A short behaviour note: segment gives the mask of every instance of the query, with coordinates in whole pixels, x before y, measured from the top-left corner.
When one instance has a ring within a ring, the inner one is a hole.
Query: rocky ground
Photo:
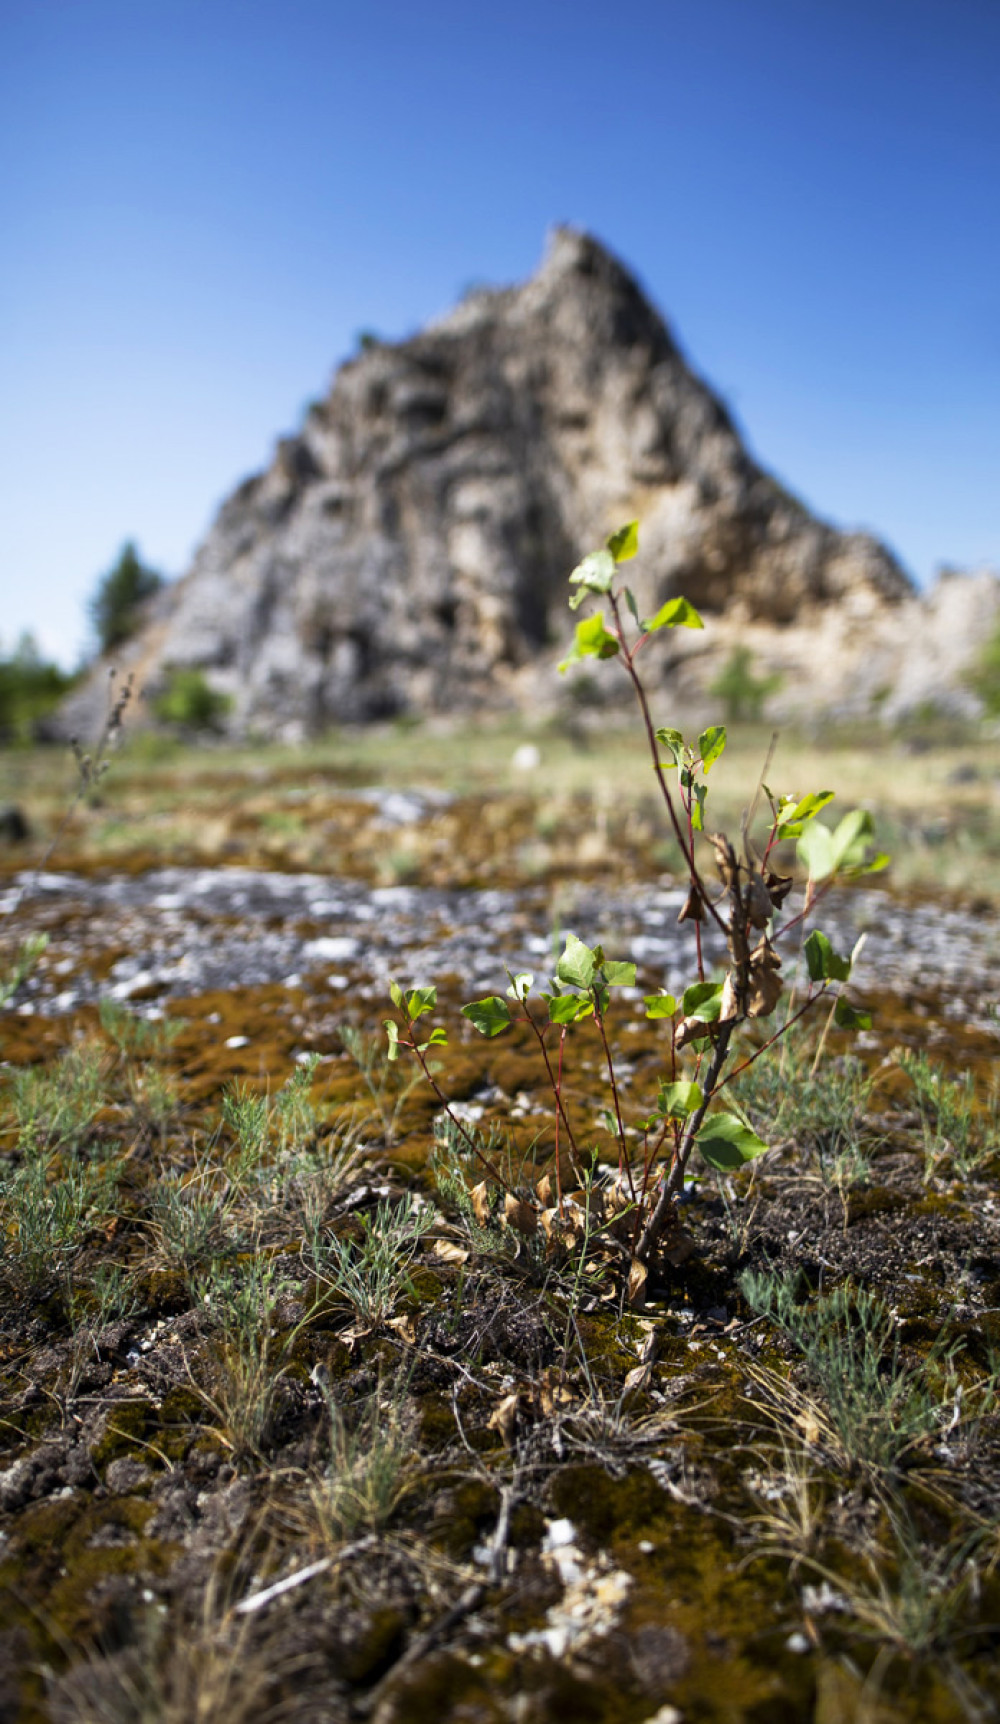
[[[663,1070],[663,1028],[643,1017],[638,995],[685,980],[678,885],[636,854],[523,884],[476,885],[476,837],[470,836],[461,886],[384,879],[403,816],[411,855],[440,854],[453,805],[442,795],[405,807],[386,794],[354,798],[366,867],[353,875],[239,867],[100,868],[6,880],[4,935],[46,932],[50,944],[4,1014],[0,1582],[5,1588],[0,1716],[16,1720],[275,1719],[720,1721],[989,1718],[996,1715],[1000,1291],[994,914],[866,887],[829,897],[819,920],[840,950],[866,935],[855,983],[875,1022],[850,1049],[835,1031],[814,1071],[815,1034],[749,1067],[736,1092],[771,1151],[739,1174],[691,1180],[678,1233],[641,1288],[629,1284],[609,1162],[590,1195],[563,1155],[559,1170],[585,1227],[539,1224],[554,1169],[550,1098],[525,1031],[484,1042],[458,1014],[461,1001],[505,986],[504,965],[544,972],[569,928],[640,965],[614,1017],[613,1048],[629,1117],[639,1117]],[[449,1129],[438,1098],[383,1056],[389,976],[439,984],[440,1081],[478,1151]],[[607,1090],[598,1045],[584,1033],[567,1056],[565,1105],[579,1137],[596,1143]],[[509,1212],[476,1155],[486,1154],[526,1207]],[[504,822],[478,822],[484,857]]]

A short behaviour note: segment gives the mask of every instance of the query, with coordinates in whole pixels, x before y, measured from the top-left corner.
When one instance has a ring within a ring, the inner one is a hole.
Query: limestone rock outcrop
[[[556,697],[555,649],[572,635],[565,578],[576,561],[626,518],[641,519],[643,600],[684,592],[707,616],[706,635],[683,643],[688,675],[737,636],[782,647],[833,630],[846,666],[863,629],[892,637],[896,619],[915,602],[908,579],[887,549],[868,534],[844,534],[818,520],[750,457],[722,401],[691,370],[663,320],[622,265],[587,234],[560,227],[536,276],[517,288],[475,291],[445,317],[401,343],[374,343],[343,365],[296,435],[281,440],[268,470],[247,480],[225,501],[188,574],[154,603],[147,626],[127,654],[149,692],[174,669],[195,668],[231,700],[231,728],[289,735],[406,712],[464,711],[505,705],[542,706]]]

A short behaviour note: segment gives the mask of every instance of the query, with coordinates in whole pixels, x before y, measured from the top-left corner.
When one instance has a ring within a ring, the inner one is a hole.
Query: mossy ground
[[[988,1095],[995,1041],[956,1022],[934,996],[882,1001],[862,1068],[835,1037],[815,1075],[809,1045],[757,1067],[738,1093],[775,1148],[732,1179],[701,1178],[683,1208],[694,1254],[655,1266],[643,1307],[632,1308],[616,1261],[546,1250],[540,1236],[476,1221],[459,1197],[480,1175],[435,1138],[436,1099],[376,1060],[374,1099],[338,1032],[359,1013],[304,984],[171,1000],[172,1032],[83,1009],[60,1017],[3,1015],[4,1298],[0,1326],[0,1585],[0,1716],[29,1721],[154,1718],[595,1721],[941,1721],[994,1716],[1000,1684],[1000,1426],[995,1391],[1000,1348],[1000,1142]],[[139,867],[153,852],[141,830],[163,772],[175,773],[166,816],[191,797],[192,856],[280,863],[350,868],[363,877],[493,881],[579,868],[581,836],[596,833],[583,866],[641,874],[657,861],[640,803],[596,819],[593,793],[574,786],[552,824],[532,790],[501,799],[479,786],[385,856],[356,800],[312,782],[316,761],[287,764],[296,829],[279,824],[280,773],[253,792],[226,779],[225,841],[205,850],[202,796],[218,808],[222,764],[172,760],[122,783],[121,841],[94,832],[62,864]],[[551,1166],[553,1138],[530,1042],[522,1033],[484,1043],[458,1016],[462,984],[444,984],[437,1018],[452,1030],[440,1081],[501,1135],[504,1165],[525,1191]],[[885,1463],[865,1409],[837,1395],[861,1370],[850,1333],[832,1361],[755,1305],[746,1271],[791,1285],[804,1311],[845,1285],[879,1296],[899,1345],[879,1360],[880,1381],[901,1385],[885,1416],[901,1436]],[[925,1051],[931,1030],[945,1074],[973,1073],[976,1120],[958,1148],[894,1050]],[[588,1142],[605,1095],[598,1049],[583,1036],[566,1069],[567,1115]],[[615,1030],[631,1093],[656,1087],[663,1031],[622,1006]],[[337,1272],[399,1217],[398,1262],[370,1257],[365,1297],[385,1277],[376,1314]],[[239,1605],[317,1562],[313,1577],[247,1612]],[[55,1209],[84,1173],[90,1182],[69,1219]],[[55,1080],[32,1098],[17,1083],[29,1071]],[[22,1175],[41,1162],[48,1209]]]

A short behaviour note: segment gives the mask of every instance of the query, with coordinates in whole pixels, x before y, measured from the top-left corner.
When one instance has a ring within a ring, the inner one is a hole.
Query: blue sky
[[[127,536],[166,573],[180,574],[227,490],[267,461],[276,436],[295,426],[363,328],[400,338],[447,308],[470,281],[518,281],[535,269],[553,220],[593,230],[636,270],[698,370],[726,397],[758,457],[829,520],[879,531],[921,581],[941,562],[1000,565],[1000,126],[1000,0],[533,0],[491,8],[445,0],[0,0],[0,644],[27,628],[69,663],[87,643],[86,599]]]

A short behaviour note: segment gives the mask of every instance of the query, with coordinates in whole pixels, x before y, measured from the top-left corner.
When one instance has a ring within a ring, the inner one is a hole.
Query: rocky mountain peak
[[[650,603],[679,590],[720,624],[800,625],[832,606],[869,617],[908,598],[910,583],[888,551],[867,535],[843,534],[818,521],[751,458],[720,398],[692,372],[661,317],[623,265],[595,237],[559,226],[536,275],[518,288],[474,289],[448,314],[404,342],[369,341],[340,370],[297,434],[280,440],[269,468],[240,485],[224,503],[188,574],[162,600],[132,655],[148,688],[177,668],[196,668],[231,698],[233,728],[292,734],[347,720],[538,702],[547,687],[556,642],[567,636],[566,575],[576,560],[626,517],[642,519],[643,574]]]

